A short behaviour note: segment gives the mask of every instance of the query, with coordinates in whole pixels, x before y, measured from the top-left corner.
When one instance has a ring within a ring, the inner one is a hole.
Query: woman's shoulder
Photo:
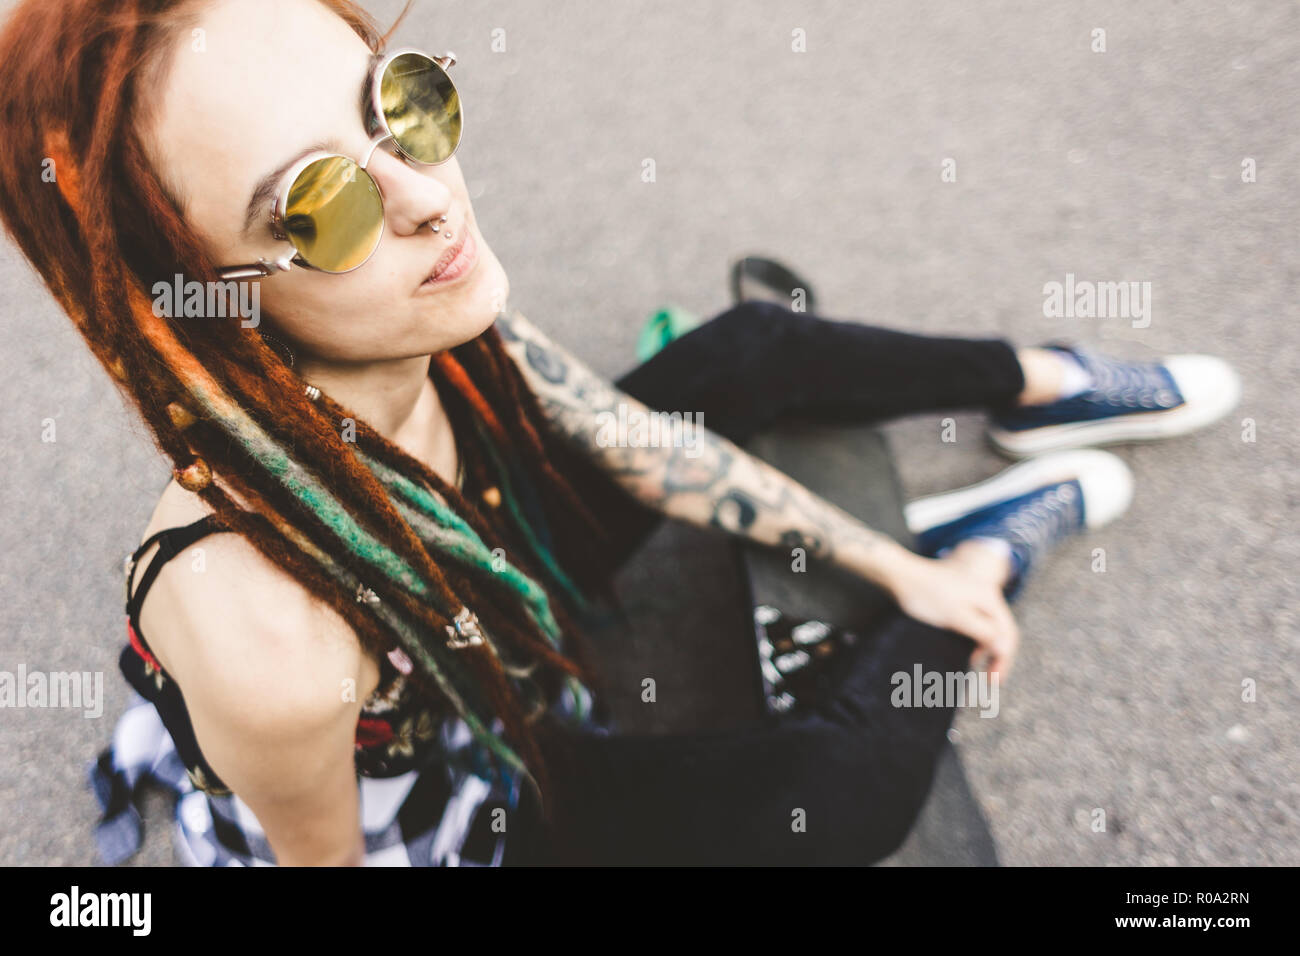
[[[247,710],[247,700],[256,699],[259,721],[282,711],[287,719],[309,718],[318,710],[336,711],[342,681],[354,680],[358,698],[364,700],[379,682],[378,666],[364,654],[356,634],[346,620],[240,534],[218,531],[199,539],[162,565],[140,612],[140,627],[162,667],[191,695],[205,692],[220,709]],[[158,530],[181,527],[213,512],[206,502],[174,481],[163,492],[141,541]],[[136,581],[156,555],[156,546],[140,557]]]

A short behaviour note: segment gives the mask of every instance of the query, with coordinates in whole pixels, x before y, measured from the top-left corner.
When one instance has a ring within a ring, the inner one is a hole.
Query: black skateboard
[[[737,541],[735,548],[753,607],[756,691],[770,720],[835,692],[835,657],[852,651],[869,638],[881,616],[894,612],[891,598],[873,585],[823,562],[808,560],[802,571],[792,570],[794,541],[779,549]],[[752,439],[745,448],[818,494],[908,547],[914,543],[903,518],[904,494],[884,435],[874,426],[813,423],[788,418]],[[884,863],[888,865],[998,865],[995,847],[989,827],[966,780],[955,750],[949,744],[941,752],[929,798],[904,846]]]

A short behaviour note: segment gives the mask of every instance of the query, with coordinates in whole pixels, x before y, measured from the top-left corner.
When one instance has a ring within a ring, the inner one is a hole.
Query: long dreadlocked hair
[[[137,129],[141,98],[162,70],[158,65],[195,8],[188,0],[26,0],[11,16],[0,39],[0,213],[9,231],[128,400],[138,408],[178,479],[214,509],[219,525],[242,536],[348,621],[366,650],[376,655],[400,649],[414,665],[408,679],[437,712],[461,717],[507,775],[517,773],[543,793],[550,787],[535,731],[546,702],[567,691],[581,697],[581,680],[598,686],[576,617],[596,596],[617,604],[601,554],[607,534],[560,472],[570,453],[548,423],[493,326],[469,342],[436,354],[429,370],[462,445],[462,457],[474,486],[499,489],[499,503],[477,504],[326,395],[313,401],[280,355],[237,319],[179,322],[157,316],[146,290],[178,273],[202,281],[217,281],[216,268],[150,164]],[[370,16],[348,0],[322,0],[377,52],[387,43]],[[484,641],[454,649],[446,637],[464,608],[476,615]],[[210,477],[216,472],[252,510],[244,509]],[[339,434],[343,418],[355,421],[355,443]],[[358,601],[359,588],[369,587],[380,601]],[[539,527],[524,516],[544,512]]]

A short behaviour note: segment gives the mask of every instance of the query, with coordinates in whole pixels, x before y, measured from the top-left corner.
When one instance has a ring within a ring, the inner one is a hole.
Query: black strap
[[[138,613],[145,597],[164,564],[194,542],[209,534],[226,529],[218,522],[216,513],[210,513],[187,525],[160,530],[146,539],[132,555],[127,570],[127,599],[126,610],[139,636]],[[155,542],[159,542],[159,549],[140,580],[139,586],[132,594],[132,587],[136,566],[141,557]]]
[[[745,280],[755,282],[773,292],[784,304],[788,304],[797,288],[805,292],[804,302],[805,310],[810,313],[816,313],[816,299],[810,283],[781,262],[761,256],[744,256],[731,263],[730,286],[733,302],[740,303],[748,298],[743,287]]]

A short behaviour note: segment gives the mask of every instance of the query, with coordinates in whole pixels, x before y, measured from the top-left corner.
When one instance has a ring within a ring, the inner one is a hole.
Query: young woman
[[[181,852],[198,864],[490,864],[564,861],[871,862],[899,845],[922,803],[953,708],[891,708],[891,673],[967,670],[975,657],[1005,673],[1019,640],[1007,600],[1056,539],[1110,521],[1128,505],[1131,478],[1117,457],[1081,446],[1183,433],[1223,415],[1237,400],[1232,370],[1207,355],[1130,365],[1064,345],[1017,349],[999,339],[926,338],[749,302],[720,314],[610,385],[509,305],[509,279],[479,229],[455,155],[463,122],[449,56],[390,49],[366,14],[345,0],[29,0],[11,15],[0,44],[0,209],[8,230],[148,425],[175,470],[126,569],[128,632],[121,668],[138,693],[92,777],[105,814],[97,835],[108,859],[127,857],[139,843],[132,788],[147,774],[176,788]],[[899,609],[869,640],[839,657],[836,695],[752,730],[646,737],[619,734],[605,716],[582,636],[602,604],[617,604],[608,577],[664,515],[788,549],[796,544],[885,588]],[[920,555],[875,532],[736,446],[782,412],[861,422],[936,408],[988,407],[997,444],[1025,461],[985,483],[909,506]],[[620,405],[703,413],[692,447],[611,445],[599,438],[601,414]],[[174,280],[217,284],[166,305]]]

